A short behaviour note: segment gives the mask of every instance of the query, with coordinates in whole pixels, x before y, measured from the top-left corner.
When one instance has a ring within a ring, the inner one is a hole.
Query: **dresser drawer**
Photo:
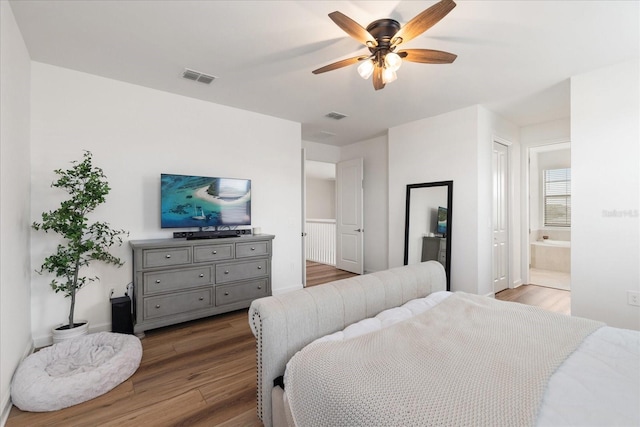
[[[213,288],[209,288],[177,293],[168,295],[144,298],[144,319],[151,319],[209,308],[213,306]]]
[[[244,258],[251,257],[269,255],[269,242],[265,241],[257,241],[259,242],[236,243],[236,258]]]
[[[142,268],[149,268],[187,264],[191,263],[191,247],[187,246],[183,247],[175,247],[163,249],[147,249],[142,251]]]
[[[267,276],[269,273],[269,259],[261,259],[257,260],[230,264],[220,264],[216,265],[215,274],[215,283],[226,283],[234,281],[242,280]]]
[[[208,265],[207,267],[191,268],[176,270],[149,272],[143,274],[143,291],[144,295],[158,293],[175,290],[181,290],[187,288],[198,287],[212,283],[212,269]]]
[[[226,245],[217,245],[195,246],[194,249],[194,262],[203,262],[221,260],[230,259],[234,259],[234,248],[233,244],[228,244]]]
[[[246,300],[252,300],[258,298],[264,297],[269,295],[268,288],[268,279],[263,279],[246,282],[235,284],[216,286],[215,291],[216,296],[215,301],[216,306],[220,306]]]

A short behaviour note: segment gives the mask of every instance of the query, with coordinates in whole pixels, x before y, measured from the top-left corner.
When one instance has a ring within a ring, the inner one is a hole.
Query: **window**
[[[569,227],[571,224],[571,168],[558,169],[544,170],[544,226],[558,226]]]

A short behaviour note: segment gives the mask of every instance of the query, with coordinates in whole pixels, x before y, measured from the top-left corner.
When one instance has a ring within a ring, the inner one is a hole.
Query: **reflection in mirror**
[[[447,278],[447,290],[450,290],[451,240],[451,230],[453,181],[441,181],[437,182],[407,185],[406,202],[405,239],[404,264],[413,264],[429,260],[437,260],[444,266]]]

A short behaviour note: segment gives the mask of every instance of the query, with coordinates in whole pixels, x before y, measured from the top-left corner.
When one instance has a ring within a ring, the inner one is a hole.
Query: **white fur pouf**
[[[142,346],[140,340],[133,335],[105,332],[99,332],[56,344],[29,355],[20,365],[14,375],[11,386],[12,403],[23,411],[40,412],[59,410],[94,398],[108,392],[131,376],[138,368],[142,355]]]

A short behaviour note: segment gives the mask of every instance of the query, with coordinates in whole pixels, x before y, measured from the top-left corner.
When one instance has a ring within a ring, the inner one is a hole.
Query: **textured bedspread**
[[[463,425],[534,425],[540,404],[548,380],[561,363],[578,347],[585,337],[603,325],[598,322],[551,313],[529,306],[503,302],[468,294],[456,293],[426,312],[378,331],[343,341],[314,342],[296,354],[286,367],[285,382],[291,412],[298,426]]]

